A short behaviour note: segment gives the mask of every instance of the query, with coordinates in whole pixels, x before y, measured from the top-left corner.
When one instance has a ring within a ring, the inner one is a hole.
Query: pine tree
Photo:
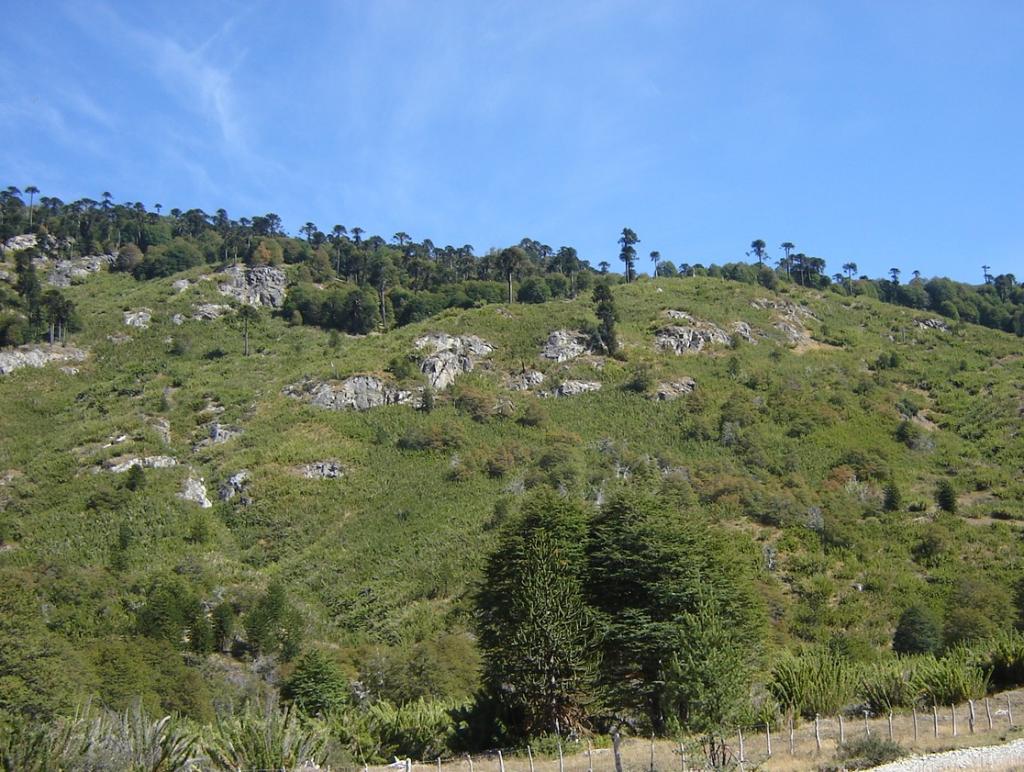
[[[593,299],[596,305],[595,312],[598,318],[597,338],[596,343],[610,355],[614,355],[618,351],[618,346],[615,329],[617,314],[611,289],[607,283],[602,282],[596,285],[593,292]]]

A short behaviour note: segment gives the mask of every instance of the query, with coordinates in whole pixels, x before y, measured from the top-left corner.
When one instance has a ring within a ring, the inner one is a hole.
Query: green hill
[[[229,305],[210,266],[143,281],[103,270],[63,290],[77,308],[81,329],[68,338],[85,359],[17,369],[0,377],[0,575],[7,600],[0,641],[19,641],[0,661],[13,689],[0,708],[57,711],[92,693],[116,708],[142,693],[146,704],[209,719],[215,706],[289,674],[289,654],[324,647],[368,695],[399,701],[424,697],[467,699],[479,685],[472,598],[486,559],[525,491],[548,484],[594,506],[624,484],[656,492],[734,543],[768,612],[773,653],[816,643],[856,660],[871,661],[889,648],[898,618],[910,606],[928,607],[943,620],[947,645],[1013,627],[1022,556],[1023,376],[1020,338],[866,298],[785,285],[780,292],[710,277],[662,278],[614,287],[620,355],[610,357],[587,351],[562,363],[541,354],[553,331],[584,332],[571,341],[585,347],[596,320],[589,291],[574,299],[451,310],[383,333],[351,336],[293,323],[266,310],[250,324],[251,354],[244,357],[242,323],[229,308],[220,319],[193,320],[200,304]],[[240,620],[211,655],[196,654],[181,636],[185,597],[206,616],[222,605]],[[433,349],[416,341],[435,333],[478,337],[486,346],[466,355],[456,342],[441,366],[458,373],[451,387],[428,391],[421,364]],[[378,382],[392,404],[362,410],[319,407]],[[277,616],[262,659],[253,639],[257,616],[282,589],[288,614]],[[206,489],[208,508],[179,496],[190,479]],[[146,328],[125,324],[141,308],[151,315]],[[353,376],[372,376],[376,381],[343,387]]]

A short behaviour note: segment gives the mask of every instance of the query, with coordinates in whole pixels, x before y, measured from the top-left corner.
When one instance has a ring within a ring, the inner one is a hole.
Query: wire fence
[[[892,713],[884,716],[859,715],[825,716],[768,726],[737,728],[727,734],[715,751],[723,765],[749,769],[788,770],[810,769],[835,757],[841,745],[869,736],[893,741],[908,751],[923,752],[998,742],[1024,718],[1024,691],[1015,691],[955,706],[936,706]],[[384,772],[388,770],[459,772],[617,772],[616,753],[608,737],[564,742],[560,753],[537,753],[532,749],[507,749],[428,760],[396,759],[391,765],[359,766],[337,772]],[[708,752],[700,737],[674,738],[623,738],[617,751],[622,772],[681,772],[709,768]]]

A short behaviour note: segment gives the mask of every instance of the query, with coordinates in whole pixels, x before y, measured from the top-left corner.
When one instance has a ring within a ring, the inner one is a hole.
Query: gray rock
[[[173,290],[180,293],[188,289],[192,285],[188,279],[180,279],[173,282],[171,286]]]
[[[309,463],[301,466],[296,470],[305,478],[310,479],[335,479],[344,476],[344,470],[340,462],[333,460],[326,460]]]
[[[64,366],[60,368],[61,372],[66,375],[76,375],[81,371],[76,367]]]
[[[921,318],[919,319],[915,319],[915,324],[922,329],[930,329],[945,332],[950,332],[950,327],[946,322],[940,319],[934,318]]]
[[[172,457],[165,456],[130,457],[122,456],[115,458],[109,459],[103,463],[103,467],[108,471],[114,473],[121,473],[126,472],[134,466],[138,466],[142,468],[152,468],[157,469],[173,467],[177,465],[177,460]]]
[[[184,483],[181,491],[179,492],[178,497],[182,499],[196,504],[205,509],[213,506],[208,496],[203,478],[190,475]]]
[[[251,478],[250,471],[243,469],[230,476],[220,487],[218,493],[221,501],[230,501],[237,495],[242,494],[247,484]]]
[[[39,246],[37,238],[35,234],[23,234],[8,239],[2,245],[4,253],[15,252]]]
[[[243,433],[243,429],[222,424],[214,420],[208,427],[208,437],[202,440],[195,445],[193,449],[197,449],[223,443],[239,436]]]
[[[660,401],[669,401],[677,398],[680,396],[692,393],[696,387],[695,379],[685,376],[677,380],[659,383],[652,397],[654,399]]]
[[[311,404],[322,408],[334,410],[355,410],[360,411],[388,405],[407,404],[414,402],[414,392],[399,389],[395,386],[374,376],[361,375],[348,378],[341,382],[308,380],[285,387],[283,394],[307,401]]]
[[[782,333],[786,341],[794,345],[804,345],[811,342],[811,337],[809,332],[801,325],[790,320],[780,319],[773,326]]]
[[[57,260],[47,277],[47,282],[53,286],[60,287],[67,287],[76,281],[83,280],[89,276],[107,268],[116,261],[116,256],[109,254],[104,255],[80,257],[72,260]]]
[[[417,339],[414,344],[418,350],[430,350],[434,352],[425,358],[420,367],[421,372],[425,374],[431,387],[440,391],[450,386],[459,375],[473,370],[478,362],[492,353],[494,347],[477,336],[453,336],[443,333],[431,333]]]
[[[805,306],[786,300],[770,298],[759,298],[751,301],[751,306],[758,309],[776,311],[777,315],[789,320],[798,322],[809,319],[816,319],[815,315]]]
[[[152,319],[152,311],[147,308],[141,308],[136,310],[123,312],[124,325],[141,329],[147,329]]]
[[[730,343],[730,337],[728,333],[715,325],[705,322],[691,319],[689,324],[685,326],[677,325],[670,325],[656,332],[655,337],[655,344],[660,349],[670,351],[677,355],[693,352],[700,352],[706,345],[719,344],[726,345]]]
[[[120,345],[132,341],[132,336],[122,333],[115,333],[117,334],[108,335],[107,340],[116,345]]]
[[[13,284],[17,278],[13,274],[8,271],[0,269],[0,281],[7,282]]]
[[[192,318],[197,321],[209,321],[218,319],[231,312],[231,307],[223,304],[217,304],[205,303],[196,305]]]
[[[283,271],[271,266],[259,266],[248,268],[241,264],[235,264],[223,271],[228,280],[219,284],[218,288],[221,294],[235,298],[245,304],[275,308],[282,308],[288,279]]]
[[[568,380],[563,382],[551,392],[543,396],[567,397],[580,395],[585,393],[599,391],[603,385],[600,382],[575,380]]]
[[[511,377],[509,381],[509,388],[515,391],[524,391],[532,389],[543,384],[545,377],[544,373],[534,370],[527,370],[519,374]]]
[[[5,375],[23,367],[41,367],[51,362],[60,361],[82,362],[86,357],[86,352],[76,348],[45,345],[34,347],[25,346],[0,352],[0,376]]]
[[[165,418],[161,417],[156,417],[151,420],[150,424],[160,437],[164,444],[170,444],[171,440],[170,425],[169,421]]]
[[[569,361],[589,352],[589,341],[588,337],[577,331],[561,329],[551,332],[541,352],[543,357],[559,362]]]
[[[751,344],[756,345],[758,342],[754,335],[751,327],[744,321],[737,321],[732,324],[731,327],[733,334]]]
[[[172,324],[179,326],[186,321],[186,317],[181,313],[172,315]]]

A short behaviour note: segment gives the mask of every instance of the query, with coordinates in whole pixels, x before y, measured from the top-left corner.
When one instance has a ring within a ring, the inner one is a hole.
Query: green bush
[[[841,768],[846,770],[869,769],[898,759],[907,755],[907,751],[897,743],[876,735],[851,740],[841,746],[835,758],[842,763]]]

